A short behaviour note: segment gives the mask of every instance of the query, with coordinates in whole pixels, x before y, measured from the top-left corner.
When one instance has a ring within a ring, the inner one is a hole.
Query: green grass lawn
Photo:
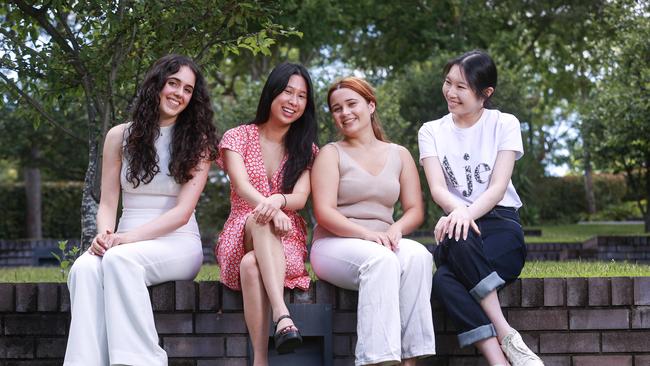
[[[522,278],[553,278],[576,277],[650,277],[650,265],[645,265],[622,262],[596,262],[574,261],[555,262],[547,261],[531,261],[526,264],[521,275]],[[65,278],[57,267],[16,267],[14,268],[0,268],[0,283],[55,282],[65,282]],[[217,265],[203,265],[195,281],[219,281],[219,270]],[[307,268],[313,281],[317,279],[308,263]]]
[[[542,229],[542,236],[538,237],[528,236],[525,239],[527,244],[551,242],[572,242],[581,243],[590,238],[597,235],[644,235],[644,229],[643,224],[626,224],[616,225],[608,224],[604,225],[598,224],[572,224],[568,225],[554,225],[530,227],[532,229]]]

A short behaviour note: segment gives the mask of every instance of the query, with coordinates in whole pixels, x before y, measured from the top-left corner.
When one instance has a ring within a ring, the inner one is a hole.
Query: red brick
[[[166,282],[152,287],[150,287],[152,309],[155,311],[174,311],[174,282]]]
[[[632,356],[623,355],[619,356],[611,355],[604,355],[600,356],[577,356],[573,357],[573,366],[632,366],[633,364]]]
[[[227,311],[243,311],[243,302],[242,295],[240,291],[235,291],[224,286],[222,286],[221,301],[222,299],[222,310]]]
[[[522,332],[521,335],[524,342],[533,352],[538,353],[539,351],[539,333],[534,334]]]
[[[8,337],[0,338],[0,355],[3,359],[6,358],[28,358],[30,359],[34,358],[34,343],[32,338],[22,338]]]
[[[582,306],[587,305],[588,301],[588,288],[587,279],[583,278],[567,278],[567,306]]]
[[[226,355],[233,357],[246,357],[248,354],[248,338],[245,336],[227,336],[226,339]]]
[[[634,362],[635,366],[650,366],[650,355],[635,355],[634,358]]]
[[[576,353],[594,353],[600,351],[599,333],[546,333],[540,334],[540,353],[544,354],[565,353],[575,354]]]
[[[518,330],[564,330],[568,329],[568,320],[567,311],[558,309],[554,310],[542,310],[522,309],[518,310],[510,309],[507,312],[508,321],[512,327]]]
[[[635,329],[641,328],[642,329],[650,329],[650,307],[640,306],[641,307],[636,307],[632,309],[632,328]]]
[[[28,315],[5,315],[5,335],[62,335],[66,334],[69,323],[69,315],[55,315],[32,314]]]
[[[348,290],[340,288],[337,288],[337,299],[336,310],[357,310],[358,300],[358,292],[356,291]]]
[[[193,317],[191,313],[154,313],[154,317],[157,331],[161,334],[191,334],[193,331]]]
[[[650,277],[637,277],[633,279],[634,285],[634,305],[650,305]]]
[[[57,311],[59,307],[58,292],[58,285],[56,284],[42,283],[37,285],[37,308],[39,312],[52,312]]]
[[[475,347],[470,346],[462,348],[461,349],[459,345],[457,335],[446,334],[438,335],[436,337],[436,354],[441,356],[448,355],[472,355],[476,354]]]
[[[247,332],[246,325],[244,320],[243,313],[222,313],[196,314],[196,333],[220,333],[231,334],[235,333],[244,334]]]
[[[192,359],[185,359],[173,358],[168,361],[168,366],[195,366],[196,362]]]
[[[521,304],[521,280],[517,280],[503,288],[499,291],[498,296],[500,303],[501,307],[519,307]]]
[[[219,282],[214,281],[204,282],[199,282],[199,310],[210,310],[215,311],[220,308],[219,298],[220,300],[219,291]]]
[[[34,284],[16,284],[15,288],[16,290],[16,312],[35,312],[37,309],[37,286]]]
[[[625,309],[598,309],[580,310],[576,309],[574,310],[570,310],[569,319],[570,329],[629,329],[630,321],[630,317],[629,310]]]
[[[15,295],[14,297],[15,288],[14,284],[0,283],[0,312],[11,312],[15,310]]]
[[[69,290],[66,284],[62,284],[60,285],[59,286],[59,298],[60,302],[59,307],[59,311],[64,312],[70,312],[70,295]]]
[[[356,333],[356,329],[357,323],[356,313],[346,313],[334,312],[332,316],[333,316],[333,322],[332,329],[334,333]]]
[[[611,292],[610,283],[608,278],[588,278],[588,304],[591,306],[605,306],[611,304]]]
[[[555,356],[543,355],[539,355],[542,360],[543,361],[545,366],[571,366],[571,357],[569,356]]]
[[[544,286],[544,306],[562,306],[566,305],[566,284],[565,279],[557,278],[548,278],[543,280]]]
[[[346,357],[348,358],[335,358],[333,361],[333,366],[354,366],[355,364],[355,359],[350,357]]]
[[[627,353],[632,352],[650,352],[650,342],[648,342],[648,337],[646,332],[631,332],[603,332],[602,337],[602,351],[605,352]]]
[[[633,282],[631,278],[619,277],[611,278],[611,286],[612,294],[611,299],[612,305],[633,305],[633,288],[634,290]]]
[[[197,360],[197,366],[248,366],[247,358],[220,358],[222,359],[208,360]]]
[[[483,357],[477,356],[471,357],[450,357],[448,365],[451,366],[490,366],[487,362]]]
[[[37,339],[36,354],[38,358],[64,358],[67,343],[67,339],[64,337],[59,338],[41,338]]]
[[[163,340],[164,348],[169,357],[220,357],[225,355],[224,344],[224,337],[171,337],[164,337]]]
[[[306,291],[303,291],[299,289],[295,289],[291,291],[293,296],[292,303],[301,304],[314,304],[316,301],[315,289],[313,285]]]
[[[544,305],[544,284],[543,279],[521,279],[521,307],[538,307]]]
[[[332,344],[333,352],[334,356],[347,356],[354,355],[354,345],[351,344],[350,336],[346,335],[334,335]]]
[[[332,285],[322,280],[318,280],[311,284],[315,287],[316,295],[316,299],[317,303],[322,304],[334,304],[335,294],[335,287]]]
[[[195,288],[196,284],[192,281],[175,281],[175,310],[194,310],[196,302],[195,300],[196,296],[196,292]]]

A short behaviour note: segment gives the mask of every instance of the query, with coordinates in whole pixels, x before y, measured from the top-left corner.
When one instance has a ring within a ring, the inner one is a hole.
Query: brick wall
[[[614,260],[641,263],[650,263],[650,236],[596,236],[582,243],[546,243],[528,244],[528,253],[527,260],[567,260],[580,259],[606,261]]]
[[[520,330],[527,344],[542,356],[547,366],[597,366],[601,365],[650,366],[650,278],[572,278],[568,279],[529,279],[519,280],[501,292],[500,298],[508,319],[514,327]],[[159,334],[172,366],[246,365],[248,344],[240,294],[226,289],[216,282],[201,282],[180,281],[155,286],[150,289]],[[41,366],[60,365],[64,353],[69,322],[69,294],[65,284],[0,284],[0,366],[37,365]],[[308,292],[287,291],[284,298],[292,304],[324,303],[333,305],[332,331],[334,365],[353,365],[356,319],[356,292],[337,289],[321,281],[314,284]],[[432,301],[436,331],[438,356],[421,361],[418,365],[453,366],[485,365],[473,348],[458,349],[453,328],[437,302]]]

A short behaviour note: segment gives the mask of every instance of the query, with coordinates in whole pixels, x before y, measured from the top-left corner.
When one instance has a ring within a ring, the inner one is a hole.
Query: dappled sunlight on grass
[[[531,261],[526,263],[520,278],[555,278],[578,277],[646,277],[650,276],[650,265],[611,261],[609,262],[567,261],[558,262],[554,261]]]

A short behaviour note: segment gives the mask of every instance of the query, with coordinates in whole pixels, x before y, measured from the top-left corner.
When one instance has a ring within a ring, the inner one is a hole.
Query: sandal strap
[[[288,314],[287,314],[280,316],[274,323],[274,327],[276,330],[277,332],[277,327],[280,321],[284,319],[291,319],[291,316]]]

